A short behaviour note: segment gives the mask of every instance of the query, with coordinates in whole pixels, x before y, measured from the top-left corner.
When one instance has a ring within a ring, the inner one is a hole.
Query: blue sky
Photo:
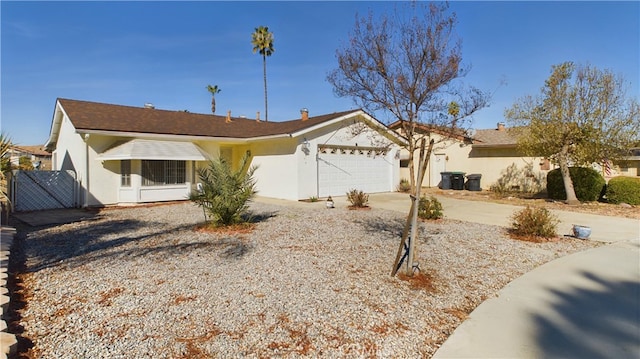
[[[264,120],[262,57],[252,53],[251,34],[257,26],[266,25],[274,34],[275,52],[267,61],[269,121],[295,120],[303,107],[308,108],[311,116],[356,108],[351,98],[337,98],[326,78],[327,73],[336,67],[335,50],[347,41],[354,24],[355,14],[391,12],[396,3],[363,1],[351,2],[324,1],[320,2],[24,2],[1,1],[1,88],[0,99],[1,130],[20,145],[43,144],[48,138],[55,101],[58,97],[135,106],[150,102],[160,109],[210,113],[210,95],[205,88],[207,84],[218,85],[223,91],[217,95],[217,114],[254,117],[258,110]],[[640,97],[640,2],[471,2],[453,1],[450,7],[458,16],[457,32],[462,41],[463,61],[473,68],[463,82],[494,93],[491,106],[475,114],[473,128],[492,128],[503,119],[503,110],[520,97],[539,92],[553,65],[565,61],[591,65],[623,75],[629,86],[628,96]],[[390,119],[377,113],[383,122]]]

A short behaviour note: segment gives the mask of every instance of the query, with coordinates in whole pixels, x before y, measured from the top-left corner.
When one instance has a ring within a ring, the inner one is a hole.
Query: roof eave
[[[290,134],[291,137],[298,137],[331,124],[334,124],[352,118],[357,118],[369,123],[373,129],[390,140],[398,145],[403,146],[407,145],[407,140],[399,134],[392,130],[388,127],[362,110],[356,110],[346,114],[301,130],[295,131]]]
[[[55,149],[59,135],[62,122],[63,119],[66,114],[59,101],[57,98],[52,121],[49,137],[48,137],[47,141],[44,145],[44,149],[49,152],[51,152]]]
[[[472,144],[472,148],[517,148],[517,144],[492,144],[485,143],[481,144]]]
[[[243,144],[256,141],[292,137],[288,134],[282,134],[263,136],[259,136],[247,138],[228,137],[210,136],[179,135],[175,134],[164,134],[140,132],[126,132],[101,130],[77,129],[76,132],[81,135],[85,134],[89,134],[124,137],[131,138],[140,138],[165,139],[170,138],[174,139],[187,140],[212,141],[238,143]]]

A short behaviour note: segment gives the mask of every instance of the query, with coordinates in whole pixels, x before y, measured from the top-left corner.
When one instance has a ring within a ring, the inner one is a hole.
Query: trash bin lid
[[[473,179],[478,179],[482,177],[482,175],[480,174],[470,174],[465,177]]]
[[[454,172],[448,172],[444,171],[446,172],[441,172],[440,171],[441,175],[445,175],[449,174],[449,175],[453,173]]]
[[[450,172],[451,174],[460,175],[465,175],[465,172],[456,171],[454,172]]]

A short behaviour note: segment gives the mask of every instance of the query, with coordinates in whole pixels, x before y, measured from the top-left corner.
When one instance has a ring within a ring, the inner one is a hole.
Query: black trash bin
[[[443,189],[451,189],[451,176],[452,172],[441,172],[442,180],[441,178],[440,188]]]
[[[463,172],[451,172],[451,185],[452,189],[457,190],[462,190],[464,189],[465,177],[465,173]]]
[[[481,174],[471,174],[466,176],[467,178],[466,188],[470,191],[481,191],[480,180],[481,182]]]

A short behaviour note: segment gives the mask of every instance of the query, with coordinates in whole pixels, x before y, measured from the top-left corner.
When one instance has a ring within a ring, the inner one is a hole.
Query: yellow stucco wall
[[[527,183],[531,182],[534,178],[538,180],[545,178],[548,171],[542,169],[541,158],[521,156],[514,147],[491,148],[474,147],[470,144],[466,144],[461,141],[448,139],[444,140],[440,135],[432,135],[436,142],[423,182],[423,187],[438,187],[441,179],[440,171],[455,172],[463,172],[467,175],[472,174],[481,174],[480,186],[483,190],[487,190],[501,178],[509,174],[507,172],[523,171],[527,168],[531,168],[531,173],[529,173]],[[400,177],[409,179],[409,168],[401,168]],[[403,159],[408,155],[407,151],[403,150]],[[419,150],[413,155],[418,158]],[[417,163],[415,163],[415,170],[417,174]],[[522,184],[513,184],[513,186],[522,186]]]

